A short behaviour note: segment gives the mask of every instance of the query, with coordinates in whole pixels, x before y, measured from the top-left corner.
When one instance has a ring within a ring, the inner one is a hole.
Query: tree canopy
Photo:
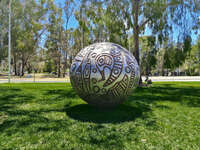
[[[133,53],[141,67],[143,75],[156,73],[162,75],[169,71],[173,72],[178,69],[190,74],[200,74],[200,66],[199,61],[200,53],[199,38],[193,39],[199,35],[200,23],[200,0],[66,0],[60,4],[54,0],[12,0],[11,35],[12,39],[11,43],[12,57],[12,67],[15,75],[23,76],[25,72],[40,71],[54,72],[58,77],[65,76],[74,56],[84,47],[95,42],[111,42],[119,44],[126,48]],[[0,0],[0,63],[7,61],[8,41],[8,0]],[[78,21],[78,26],[68,25],[73,23]]]

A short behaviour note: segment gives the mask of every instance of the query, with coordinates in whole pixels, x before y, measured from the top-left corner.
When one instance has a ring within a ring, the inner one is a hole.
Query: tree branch
[[[147,19],[139,25],[139,29],[141,29],[152,19],[149,18]]]
[[[41,32],[41,33],[37,35],[35,40],[34,43],[34,48],[36,44],[44,32],[45,32],[46,28],[44,28]]]

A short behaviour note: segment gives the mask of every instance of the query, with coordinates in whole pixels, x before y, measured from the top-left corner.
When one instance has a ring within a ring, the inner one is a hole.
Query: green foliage
[[[47,29],[49,33],[47,37],[47,39],[45,43],[45,47],[48,49],[48,53],[50,57],[54,63],[54,70],[58,76],[59,77],[61,77],[61,58],[64,45],[63,38],[65,36],[64,34],[64,30],[62,24],[63,24],[62,13],[62,9],[59,7],[55,5],[53,1],[49,1],[47,6],[49,10],[49,16],[48,20],[49,22],[47,26]]]
[[[192,37],[189,36],[185,37],[185,38],[183,43],[178,43],[176,47],[172,45],[168,45],[170,46],[166,48],[166,51],[164,57],[164,67],[168,69],[171,69],[172,71],[177,68],[181,66],[185,61],[187,57],[188,56],[190,55],[191,47],[191,38]]]
[[[36,49],[38,48],[40,41],[42,35],[45,29],[45,23],[44,23],[46,19],[45,17],[47,12],[47,10],[44,3],[47,1],[41,0],[37,1],[31,0],[28,2],[24,0],[12,0],[11,6],[12,10],[11,21],[11,49],[14,67],[13,67],[15,71],[15,75],[24,75],[25,68],[29,64],[27,64],[30,59],[36,55]],[[6,17],[0,19],[2,21],[0,26],[5,27],[2,31],[6,30],[8,32],[8,20],[7,15],[8,17],[8,11],[2,10],[2,12],[4,12],[3,16],[2,16],[0,12],[0,17],[6,16]],[[8,40],[7,35],[8,33],[6,33],[4,39],[6,41],[0,42],[5,47],[1,47],[2,54],[4,54],[7,49],[8,45],[7,47]],[[8,9],[8,4],[4,3],[4,5],[0,5],[0,7],[4,7],[4,9]],[[18,74],[17,73],[17,68],[22,68]],[[0,2],[1,4],[6,1],[5,0]],[[0,38],[1,40],[1,35]]]
[[[8,37],[7,34],[8,36],[7,26],[8,28],[8,23],[7,19],[8,15],[8,7],[4,7],[7,6],[8,6],[8,2],[4,0],[0,1],[0,64],[2,59],[3,61],[4,59],[7,55],[8,45],[7,41]]]
[[[197,43],[193,45],[192,44],[191,50],[188,56],[187,57],[185,62],[184,65],[186,69],[188,75],[200,75],[200,40],[198,39]]]
[[[140,63],[141,70],[141,74],[145,75],[149,75],[151,72],[151,70],[155,68],[157,61],[156,55],[158,50],[155,45],[156,45],[155,42],[155,37],[151,36],[142,36],[140,42],[142,47],[141,50],[142,50],[141,53],[141,65]]]
[[[75,14],[76,18],[79,22],[81,35],[84,39],[80,40],[86,45],[89,43],[98,42],[102,42],[104,41],[117,43],[125,47],[128,47],[127,42],[127,38],[126,29],[123,18],[123,13],[119,6],[116,6],[114,1],[107,1],[103,2],[97,1],[93,1],[84,3],[84,1],[81,1],[81,3],[80,10],[77,10]],[[86,41],[87,38],[90,41]]]
[[[54,64],[54,69],[61,77],[61,69],[65,72],[70,64],[66,64],[84,47],[95,42],[111,42],[119,44],[128,49],[134,54],[137,60],[141,64],[143,74],[147,74],[156,69],[155,66],[163,66],[162,70],[167,69],[172,71],[183,66],[188,72],[196,74],[200,67],[198,56],[195,49],[198,49],[191,37],[193,33],[197,34],[200,26],[199,17],[200,10],[199,6],[200,0],[182,1],[184,0],[104,0],[82,0],[78,1],[74,0],[65,0],[64,6],[58,5],[58,1],[52,0],[32,0],[28,1],[24,0],[12,0],[11,34],[12,38],[11,43],[13,66],[16,75],[23,75],[25,71],[29,70],[32,65],[30,60],[40,60],[33,57],[38,56],[41,47],[47,49],[48,54]],[[7,60],[8,40],[8,0],[0,0],[0,60]],[[78,28],[69,29],[70,21],[70,17],[75,17],[79,24]],[[152,32],[153,38],[145,39],[148,41],[141,41],[147,30]],[[163,54],[161,64],[156,57],[158,52]],[[19,71],[18,73],[18,68],[23,68]],[[165,51],[163,53],[158,50]],[[42,59],[46,60],[47,58]]]
[[[96,150],[109,149],[123,150],[132,149],[138,150],[145,149],[167,149],[174,150],[179,149],[198,150],[200,146],[199,142],[200,138],[199,131],[200,133],[200,98],[200,82],[166,82],[162,83],[154,83],[151,88],[139,88],[130,96],[126,102],[115,109],[111,110],[98,110],[84,103],[75,93],[70,84],[63,83],[41,84],[0,84],[0,145],[1,149],[52,149],[52,147],[55,149],[92,149]]]
[[[44,72],[52,73],[54,69],[54,65],[51,59],[48,59],[45,63]]]

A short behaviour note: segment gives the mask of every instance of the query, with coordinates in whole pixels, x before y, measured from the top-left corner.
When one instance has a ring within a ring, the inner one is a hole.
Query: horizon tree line
[[[191,35],[199,36],[199,31],[200,23],[198,15],[200,11],[200,0],[194,0],[187,1],[177,0],[66,0],[64,5],[58,4],[53,0],[12,0],[12,15],[11,20],[12,24],[11,28],[12,46],[12,67],[14,75],[19,76],[24,76],[25,72],[31,73],[34,72],[47,72],[56,74],[57,77],[65,77],[74,57],[83,47],[96,42],[111,42],[119,44],[131,51],[140,65],[142,75],[148,75],[153,74],[162,75],[166,75],[177,70],[184,72],[189,75],[200,75],[200,37],[194,42]],[[6,65],[8,52],[8,0],[0,0],[0,62],[3,66],[2,71],[8,70]],[[72,16],[79,22],[77,27],[70,28],[69,26]],[[145,34],[146,30],[151,31],[151,35],[147,36]]]

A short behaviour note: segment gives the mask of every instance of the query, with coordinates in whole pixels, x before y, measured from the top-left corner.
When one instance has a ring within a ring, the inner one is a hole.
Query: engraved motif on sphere
[[[70,79],[72,86],[80,97],[88,103],[95,106],[100,107],[113,107],[123,102],[138,84],[139,80],[140,73],[138,64],[136,60],[132,54],[124,48],[117,44],[104,42],[105,43],[96,43],[89,46],[81,50],[75,57],[71,66],[70,73]]]

